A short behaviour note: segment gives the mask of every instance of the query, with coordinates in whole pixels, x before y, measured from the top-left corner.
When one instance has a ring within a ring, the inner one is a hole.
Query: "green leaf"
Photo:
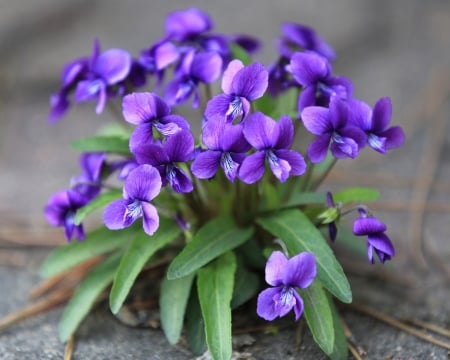
[[[130,155],[129,144],[129,138],[122,136],[112,136],[100,135],[98,136],[88,137],[76,140],[71,143],[72,147],[77,150],[83,152],[99,152],[116,153],[126,155]]]
[[[326,204],[326,196],[324,193],[316,192],[296,192],[287,200],[288,201],[281,206],[284,208],[295,207],[297,206],[313,204]]]
[[[332,315],[334,332],[334,340],[333,351],[329,355],[332,360],[348,360],[348,352],[347,341],[341,318],[334,304],[333,300],[331,296],[327,296],[329,303]]]
[[[246,269],[242,262],[238,262],[238,264],[235,276],[235,281],[233,295],[231,303],[231,308],[235,309],[249,300],[258,292],[260,283],[258,275]]]
[[[251,64],[252,60],[249,55],[247,51],[236,43],[230,43],[230,47],[233,58],[236,59],[240,60],[245,65],[247,65]]]
[[[332,313],[327,295],[320,282],[316,280],[308,288],[300,290],[299,291],[304,303],[304,313],[306,321],[315,341],[324,352],[328,355],[332,354],[335,334],[334,333]]]
[[[190,348],[195,355],[200,355],[204,353],[207,349],[206,339],[205,334],[205,326],[200,307],[197,291],[191,291],[190,297],[188,303],[186,311],[186,335]]]
[[[195,274],[190,274],[192,275],[179,279],[170,280],[164,278],[161,285],[160,296],[160,312],[161,326],[169,343],[173,345],[177,343],[180,337],[187,304],[192,284]]]
[[[356,255],[366,258],[367,256],[367,248],[366,241],[364,237],[359,237],[353,234],[353,233],[348,227],[344,226],[339,226],[338,229],[336,242],[338,246],[342,246],[351,251]]]
[[[123,246],[126,245],[129,240],[133,238],[138,231],[142,231],[142,228],[138,226],[134,226],[118,231],[112,231],[102,227],[88,234],[84,241],[74,241],[58,248],[47,257],[40,269],[40,275],[44,277],[49,277],[59,273],[95,256],[104,254]]]
[[[380,198],[380,192],[376,189],[368,187],[353,187],[337,192],[333,194],[333,198],[335,202],[341,202],[345,204],[355,202],[366,202],[375,201]]]
[[[177,255],[170,265],[167,274],[168,279],[174,279],[183,277],[195,271],[217,257],[242,244],[250,238],[253,233],[253,228],[239,228],[230,217],[220,217],[212,220],[203,226],[194,236],[193,240],[187,244],[183,250]]]
[[[304,251],[310,252],[315,255],[318,267],[318,277],[324,286],[334,295],[344,302],[350,303],[352,299],[352,295],[349,283],[345,275],[341,266],[335,257],[332,251],[320,232],[308,218],[299,209],[291,209],[278,212],[269,216],[262,217],[257,219],[258,224],[275,236],[284,241],[291,255],[294,255]]]
[[[223,255],[210,265],[198,271],[197,284],[198,294],[202,313],[205,324],[206,341],[210,352],[215,360],[230,360],[232,353],[231,309],[230,304],[232,296],[234,284],[234,275],[236,268],[236,257],[231,251]]]
[[[146,263],[154,253],[175,239],[181,232],[180,228],[172,221],[166,219],[160,218],[160,223],[157,231],[152,237],[143,232],[143,231],[135,237],[121,260],[119,267],[115,276],[109,299],[111,311],[115,314],[119,311],[138,275]]]
[[[64,310],[59,326],[59,336],[62,342],[66,342],[74,333],[82,321],[87,315],[94,305],[98,297],[112,281],[113,277],[118,265],[120,258],[120,253],[112,256],[94,268],[80,284]]]
[[[87,215],[100,208],[108,204],[114,200],[122,197],[122,190],[112,190],[101,194],[86,205],[79,209],[76,213],[74,221],[75,225],[80,225]]]

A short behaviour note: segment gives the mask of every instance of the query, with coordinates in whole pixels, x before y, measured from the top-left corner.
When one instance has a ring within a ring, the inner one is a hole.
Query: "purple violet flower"
[[[318,163],[325,159],[329,146],[332,154],[336,158],[355,158],[360,150],[366,144],[366,136],[363,130],[359,127],[355,125],[355,119],[369,115],[366,108],[357,101],[340,99],[334,95],[331,99],[329,108],[314,106],[305,108],[301,114],[301,118],[306,129],[313,134],[317,135],[315,139],[308,147],[308,156],[313,163]]]
[[[245,158],[241,165],[239,172],[239,178],[244,182],[248,184],[254,183],[260,180],[264,174],[265,168],[265,160],[267,159],[272,172],[280,182],[285,182],[289,176],[298,176],[304,173],[306,166],[303,156],[297,152],[289,149],[293,142],[294,128],[291,119],[287,116],[281,116],[280,120],[277,122],[260,112],[256,112],[248,116],[244,123],[244,127],[243,132],[246,139],[257,151]]]
[[[82,170],[82,174],[76,177],[71,180],[71,187],[91,201],[94,198],[100,193],[101,187],[101,179],[102,171],[105,167],[106,153],[85,153],[80,156],[80,166]]]
[[[113,230],[119,230],[130,226],[139,218],[143,217],[143,230],[149,235],[153,235],[159,227],[159,218],[156,207],[150,203],[160,192],[161,188],[161,180],[158,170],[149,165],[141,165],[130,172],[125,182],[123,189],[123,199],[116,200],[112,202],[105,208],[103,218],[104,223],[107,228]]]
[[[74,235],[79,240],[85,240],[85,235],[82,223],[76,226],[74,221],[77,210],[86,205],[89,199],[75,190],[71,189],[69,190],[63,190],[56,193],[50,197],[44,210],[46,218],[50,225],[59,227],[63,225],[66,238],[69,242]]]
[[[352,84],[349,79],[342,77],[336,77],[332,76],[332,70],[331,65],[326,58],[319,55],[313,52],[301,52],[293,54],[288,69],[294,78],[303,88],[298,101],[298,111],[300,112],[305,108],[309,106],[328,106],[331,96],[337,96],[344,99],[350,99],[352,95]]]
[[[167,37],[172,40],[182,42],[195,39],[200,34],[208,31],[213,27],[213,23],[209,15],[197,8],[188,8],[190,9],[175,11],[169,14],[166,18],[165,28]]]
[[[110,87],[119,83],[127,77],[130,71],[132,64],[132,59],[128,52],[121,49],[110,49],[100,54],[100,47],[98,41],[95,41],[93,53],[90,59],[88,72],[82,80],[78,82],[75,92],[75,102],[82,102],[97,99],[96,113],[100,114],[103,110],[108,97],[112,96]]]
[[[182,130],[167,138],[164,143],[157,142],[150,144],[143,144],[134,150],[134,154],[138,163],[143,164],[149,164],[157,168],[161,177],[163,186],[170,184],[174,191],[178,193],[187,193],[193,191],[193,185],[188,175],[176,164],[186,162],[192,160],[194,149],[194,139],[191,133],[186,130]]]
[[[335,220],[328,223],[329,236],[332,242],[333,240],[333,243],[336,239],[338,230],[336,224],[336,220]],[[332,193],[331,192],[327,192],[326,195],[327,202],[327,206],[331,209],[335,209],[336,207],[333,197]]]
[[[303,300],[297,292],[296,288],[304,289],[311,285],[317,273],[316,262],[314,255],[305,251],[289,259],[281,251],[274,251],[269,258],[266,264],[265,273],[266,282],[273,287],[263,290],[259,295],[257,301],[257,314],[266,320],[271,321],[278,317],[283,317],[293,309],[295,314],[295,321],[299,319],[303,311]]]
[[[382,264],[387,260],[391,259],[395,254],[395,250],[392,243],[389,238],[385,233],[387,229],[386,225],[377,218],[369,216],[364,209],[359,209],[360,217],[355,220],[353,224],[353,233],[358,236],[368,236],[367,241],[367,255],[369,260],[373,265],[374,261],[373,252],[375,252]]]
[[[132,152],[143,144],[154,142],[153,129],[165,136],[170,136],[181,130],[189,130],[189,124],[182,116],[171,114],[170,108],[163,99],[153,93],[144,92],[146,93],[133,93],[125,96],[122,101],[123,115],[125,120],[129,123],[137,125],[130,137],[130,148]]]
[[[202,141],[207,146],[207,150],[199,153],[195,158],[191,166],[192,173],[199,179],[209,179],[215,176],[219,166],[223,169],[226,176],[231,182],[234,182],[241,164],[245,157],[245,153],[252,148],[243,135],[243,127],[241,124],[233,125],[224,121],[221,117],[210,118],[202,130]]]
[[[389,97],[385,97],[378,100],[371,112],[370,116],[359,118],[358,124],[365,132],[367,136],[367,145],[380,153],[385,154],[387,150],[399,147],[403,145],[405,137],[402,128],[398,126],[393,126],[388,128],[388,126],[392,116],[392,105]]]
[[[197,86],[202,82],[208,84],[216,80],[219,76],[222,70],[222,58],[217,52],[196,52],[192,50],[185,55],[174,79],[167,85],[165,97],[170,105],[177,105],[184,102],[194,93],[193,107],[196,108],[200,105],[200,94]]]
[[[226,117],[227,121],[231,121],[241,116],[244,120],[250,109],[250,102],[262,97],[268,86],[268,72],[262,64],[256,63],[246,66],[239,60],[232,60],[229,64],[222,77],[222,89],[224,94],[218,95],[212,98],[207,104],[205,114],[207,119],[212,116],[219,115]]]

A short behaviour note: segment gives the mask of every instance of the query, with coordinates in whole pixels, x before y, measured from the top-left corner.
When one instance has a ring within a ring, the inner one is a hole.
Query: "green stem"
[[[322,183],[326,178],[330,172],[337,162],[337,158],[334,158],[333,160],[327,168],[320,176],[320,177],[313,182],[311,182],[311,186],[307,186],[306,190],[317,189]]]

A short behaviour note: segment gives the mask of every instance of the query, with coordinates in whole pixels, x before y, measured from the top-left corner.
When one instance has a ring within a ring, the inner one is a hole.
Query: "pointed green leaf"
[[[292,195],[285,204],[282,205],[283,208],[293,207],[298,206],[312,204],[326,204],[326,196],[324,193],[316,192],[297,192]]]
[[[375,201],[380,198],[380,194],[379,190],[373,188],[367,187],[353,187],[334,193],[333,198],[335,202],[341,202],[345,204],[355,202],[366,202]]]
[[[324,352],[328,355],[332,353],[334,342],[334,333],[332,313],[331,310],[327,295],[320,282],[316,280],[308,288],[300,290],[299,291],[304,303],[304,314],[306,321],[315,341]]]
[[[186,311],[186,336],[190,347],[192,351],[195,355],[200,355],[204,353],[207,349],[206,339],[205,334],[205,326],[200,307],[197,291],[191,291],[190,297],[188,303]]]
[[[99,136],[88,137],[76,140],[71,144],[74,149],[83,152],[101,152],[114,153],[126,155],[130,155],[129,144],[129,138],[122,136],[112,136],[101,135]]]
[[[101,194],[86,205],[79,209],[76,213],[74,221],[75,225],[81,224],[85,217],[94,211],[108,204],[113,200],[118,199],[122,197],[122,190],[112,190]]]
[[[128,241],[132,239],[139,230],[143,230],[138,226],[134,226],[129,228],[118,231],[112,231],[103,227],[89,233],[84,241],[74,241],[58,248],[48,256],[41,267],[40,272],[41,276],[48,277],[57,274],[93,257],[106,253],[126,245]]]
[[[233,295],[231,303],[231,308],[234,309],[243,304],[249,300],[258,292],[260,283],[258,275],[246,269],[243,264],[239,263],[236,271],[234,288]]]
[[[110,295],[110,309],[114,314],[119,311],[129,292],[135,280],[146,263],[154,253],[175,239],[181,232],[180,228],[175,222],[166,219],[160,218],[160,223],[157,231],[152,237],[143,232],[143,231],[135,237],[126,252],[123,256],[116,274],[114,280]]]
[[[304,251],[312,252],[315,255],[318,267],[318,277],[325,288],[342,301],[348,303],[352,301],[352,295],[349,283],[345,275],[341,266],[335,257],[332,251],[320,232],[308,218],[299,209],[290,209],[278,212],[278,213],[263,217],[257,219],[258,224],[275,236],[284,241],[291,255],[294,255]]]
[[[348,360],[348,354],[347,339],[344,330],[343,324],[340,316],[338,312],[331,296],[327,296],[329,302],[333,320],[334,334],[334,341],[333,350],[331,354],[329,354],[331,360]]]
[[[232,353],[232,342],[231,309],[230,304],[232,296],[234,284],[234,275],[236,268],[236,257],[231,251],[223,255],[210,265],[198,271],[197,282],[198,293],[201,309],[205,324],[206,341],[213,358],[217,360],[230,360]]]
[[[217,257],[242,244],[252,236],[253,232],[253,228],[239,228],[230,217],[220,217],[212,220],[202,227],[194,236],[193,240],[187,244],[183,250],[177,255],[170,265],[168,270],[167,277],[171,279],[179,278],[190,274]]]
[[[66,342],[77,329],[79,325],[92,308],[99,295],[101,294],[112,281],[120,259],[120,253],[112,256],[94,268],[80,284],[64,310],[59,326],[59,336],[62,342]]]
[[[169,280],[164,278],[161,285],[160,296],[160,312],[161,326],[169,343],[173,345],[177,343],[180,337],[184,319],[186,307],[191,289],[191,287],[195,274],[190,275],[180,279]]]

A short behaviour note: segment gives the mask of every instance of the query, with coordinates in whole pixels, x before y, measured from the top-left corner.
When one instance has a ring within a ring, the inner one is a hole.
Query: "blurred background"
[[[450,118],[449,105],[450,77],[450,2],[445,0],[338,0],[334,1],[318,0],[177,1],[111,0],[17,0],[13,1],[0,0],[0,317],[26,304],[27,289],[39,280],[36,270],[51,245],[64,243],[62,231],[49,228],[41,212],[50,194],[68,186],[70,177],[78,172],[77,153],[67,145],[71,140],[90,135],[108,120],[108,115],[96,116],[92,102],[75,107],[56,125],[48,125],[49,95],[58,89],[61,66],[70,60],[91,53],[93,38],[100,39],[103,49],[114,47],[125,48],[135,56],[163,35],[165,15],[170,11],[195,6],[209,13],[215,22],[214,32],[249,34],[261,38],[265,46],[257,58],[267,65],[276,58],[275,40],[280,34],[279,26],[284,21],[303,23],[313,27],[336,49],[338,57],[333,72],[353,79],[354,95],[373,105],[381,96],[390,96],[394,107],[393,123],[404,126],[407,138],[406,146],[385,156],[366,152],[355,161],[341,161],[326,183],[330,189],[338,189],[349,185],[376,186],[382,191],[382,200],[373,206],[380,218],[388,224],[390,235],[396,246],[398,255],[394,261],[398,278],[386,280],[387,291],[378,272],[380,267],[353,266],[355,297],[398,316],[414,316],[449,327],[450,231]],[[359,334],[371,330],[362,341],[372,351],[368,358],[408,358],[403,351],[410,350],[427,358],[439,357],[446,352],[438,347],[428,347],[414,338],[374,326],[374,322],[349,313],[348,320]],[[14,359],[15,354],[33,354],[34,340],[43,345],[51,358],[61,355],[62,347],[57,340],[54,327],[59,316],[51,315],[50,320],[32,323],[0,336],[0,359]],[[49,323],[53,326],[43,327],[44,339],[31,336],[36,326]],[[91,355],[101,347],[101,340],[90,347]],[[87,348],[80,345],[82,358],[89,358]],[[375,274],[373,285],[367,283],[367,275]],[[133,341],[117,330],[119,339]]]

